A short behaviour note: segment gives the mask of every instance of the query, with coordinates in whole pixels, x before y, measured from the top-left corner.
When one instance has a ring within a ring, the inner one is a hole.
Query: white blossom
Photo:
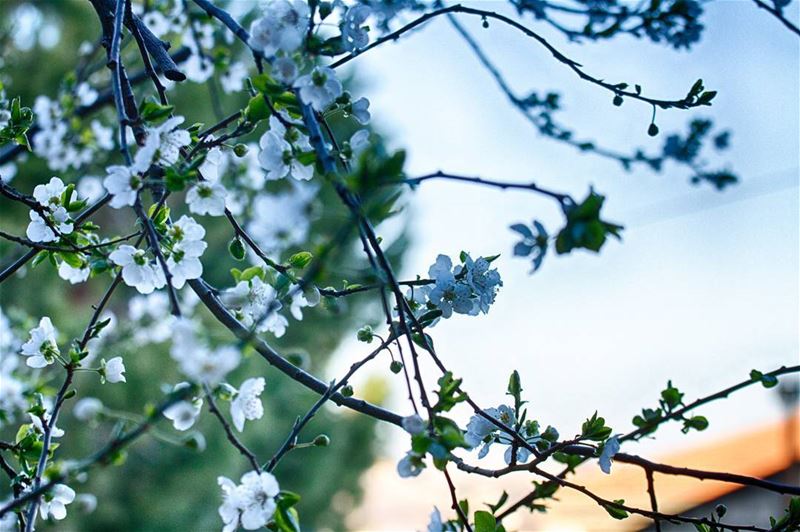
[[[17,171],[17,166],[13,162],[9,162],[4,164],[0,164],[0,176],[6,183],[10,183],[16,175]]]
[[[292,296],[290,304],[290,312],[296,320],[303,320],[302,309],[308,307],[313,307],[319,302],[320,298],[319,292],[315,287],[307,294],[302,291],[298,285],[290,285],[289,292]],[[311,300],[307,299],[311,296]]]
[[[82,266],[78,268],[74,267],[63,261],[58,265],[58,273],[59,277],[70,282],[70,284],[77,284],[86,281],[88,278],[91,270],[88,264],[84,262]]]
[[[182,373],[192,381],[200,383],[204,382],[210,385],[215,385],[224,379],[227,374],[238,366],[241,358],[240,350],[233,346],[222,346],[212,350],[200,342],[196,336],[196,324],[191,320],[184,317],[175,321],[173,328],[173,342],[170,352],[172,358],[177,362]]]
[[[465,435],[465,442],[473,448],[477,447],[487,436],[499,428],[488,419],[478,414],[474,414],[470,419],[467,426],[467,431]],[[507,426],[512,425],[515,421],[515,417],[513,409],[505,404],[499,407],[486,409],[485,412],[490,417],[500,421]]]
[[[40,499],[39,511],[42,519],[47,519],[51,517],[55,520],[62,520],[67,516],[66,506],[74,501],[76,494],[71,488],[63,484],[56,484],[51,488],[47,494]]]
[[[223,492],[223,502],[217,510],[224,523],[223,532],[235,532],[239,527],[239,522],[241,513],[241,509],[244,504],[243,490],[239,489],[237,485],[227,478],[221,476],[217,479],[219,485]]]
[[[612,436],[605,441],[599,460],[599,466],[602,471],[607,474],[611,474],[612,459],[620,449],[620,443],[617,436]]]
[[[109,204],[113,208],[120,208],[124,206],[130,206],[134,205],[138,191],[143,187],[143,180],[139,175],[137,168],[118,165],[113,165],[106,168],[107,175],[103,181],[104,188],[113,196]]]
[[[33,196],[40,205],[47,207],[54,205],[61,205],[61,195],[65,192],[66,187],[61,179],[55,176],[54,175],[47,184],[38,184],[34,189]]]
[[[159,11],[154,9],[149,9],[142,17],[142,21],[153,34],[159,38],[170,31],[170,24],[166,17]]]
[[[50,398],[46,398],[45,405],[45,410],[41,417],[33,414],[28,414],[31,421],[32,428],[39,434],[44,434],[44,428],[45,424],[50,424],[51,419],[52,401]],[[55,438],[59,438],[64,435],[64,431],[53,424],[50,428],[51,437]],[[44,424],[42,419],[42,417],[44,420]]]
[[[494,302],[498,286],[502,286],[502,281],[498,272],[496,269],[489,269],[490,265],[489,261],[482,257],[474,261],[467,253],[465,260],[465,266],[466,272],[465,279],[467,284],[472,288],[473,292],[477,297],[476,305],[471,313],[476,315],[479,311],[487,313],[490,306]]]
[[[145,296],[137,295],[131,298],[128,304],[128,318],[135,323],[134,332],[134,341],[139,345],[168,340],[172,335],[172,321],[170,313],[170,305],[168,295],[162,292],[155,292]]]
[[[90,124],[91,130],[93,134],[95,143],[96,143],[98,148],[105,150],[111,150],[114,146],[114,131],[112,128],[104,126],[97,120],[92,120]]]
[[[190,212],[201,215],[222,216],[225,210],[225,200],[227,192],[224,186],[219,183],[207,181],[201,181],[190,188],[187,193],[186,198]]]
[[[277,506],[275,500],[280,491],[278,483],[271,473],[251,471],[243,475],[239,485],[234,484],[230,479],[220,476],[217,481],[223,491],[223,502],[219,509],[219,513],[225,524],[223,532],[234,531],[240,526],[246,530],[256,530],[262,528],[270,522]]]
[[[289,190],[274,194],[260,194],[253,200],[252,209],[253,216],[246,228],[248,232],[256,241],[265,253],[279,253],[289,247],[301,244],[308,236],[310,225],[308,213],[311,202],[319,188],[314,185],[303,182],[292,181],[293,187]]]
[[[75,499],[76,504],[82,513],[89,514],[95,511],[98,503],[97,498],[94,494],[88,493],[83,493],[77,495]]]
[[[114,357],[107,361],[107,362],[103,359],[101,363],[101,368],[100,372],[103,382],[113,383],[126,382],[126,378],[124,377],[125,368],[122,357]]]
[[[99,177],[91,175],[83,176],[77,184],[77,191],[80,197],[86,198],[89,202],[93,202],[101,198],[105,191],[102,180]]]
[[[186,75],[187,79],[195,83],[203,83],[210,79],[215,70],[213,61],[208,57],[193,49],[192,53],[183,65],[183,71]]]
[[[440,309],[444,318],[449,318],[453,312],[471,315],[488,312],[490,305],[494,302],[498,288],[503,284],[497,269],[489,269],[490,264],[488,260],[482,257],[475,261],[467,254],[463,254],[464,264],[453,268],[451,259],[444,255],[439,255],[435,264],[430,267],[429,274],[435,283],[429,294],[429,301]]]
[[[212,147],[207,153],[202,163],[198,169],[201,175],[209,182],[218,183],[223,176],[229,164],[229,156],[218,147]],[[210,141],[215,139],[214,135],[209,135],[205,140]]]
[[[0,383],[2,383],[2,393],[0,393],[0,409],[5,415],[0,417],[0,427],[2,427],[5,421],[13,423],[16,411],[23,411],[27,409],[28,403],[25,396],[28,386],[14,375],[19,363],[19,357],[9,349],[14,341],[15,348],[18,344],[9,329],[3,327],[4,317],[0,311],[0,345],[0,360]]]
[[[317,111],[324,111],[338,97],[342,94],[342,84],[337,78],[334,71],[327,67],[316,66],[311,73],[300,77],[295,81],[294,86],[299,89],[300,97],[303,103],[310,105]]]
[[[239,432],[243,431],[245,420],[253,420],[260,419],[263,415],[264,411],[260,396],[264,389],[265,385],[265,380],[260,377],[256,378],[250,378],[244,381],[235,396],[231,403],[231,415],[234,425]]]
[[[75,95],[79,102],[81,106],[86,106],[90,105],[96,101],[98,96],[98,92],[94,89],[87,83],[83,81],[83,83],[78,84],[75,91]]]
[[[179,401],[164,410],[164,416],[171,420],[175,429],[181,431],[185,431],[192,427],[201,413],[203,402],[202,398],[194,398],[190,400]],[[188,387],[188,383],[184,382],[176,385],[172,391],[176,391]]]
[[[417,414],[412,415],[404,417],[402,420],[402,428],[412,435],[415,435],[423,433],[427,427],[427,423]]]
[[[276,59],[272,65],[272,76],[278,81],[288,85],[292,84],[298,76],[298,70],[296,62],[290,57],[284,56]]]
[[[430,516],[430,520],[427,528],[427,532],[444,532],[444,527],[439,509],[435,506]]]
[[[117,265],[122,266],[122,278],[126,285],[133,287],[142,294],[148,294],[166,285],[166,281],[162,269],[156,264],[151,263],[146,256],[146,252],[129,245],[122,245],[109,255],[109,259]]]
[[[42,317],[39,322],[39,326],[30,331],[30,338],[26,343],[22,345],[22,354],[30,358],[25,361],[29,367],[36,368],[42,368],[52,363],[60,352],[56,342],[56,330],[53,326],[49,317]]]
[[[265,5],[263,16],[253,21],[250,28],[250,39],[247,43],[254,49],[260,51],[267,57],[274,56],[277,51],[291,52],[295,50],[301,45],[309,24],[310,13],[307,3],[302,0],[275,0]]]
[[[41,217],[39,213],[33,210],[29,211],[30,222],[26,230],[26,235],[32,242],[50,242],[58,240],[59,236],[52,230],[51,225],[58,231],[60,235],[67,235],[73,232],[74,226],[66,210],[63,206],[59,206],[52,210],[48,210],[47,217],[48,215],[49,226],[45,219]]]
[[[73,408],[73,414],[78,420],[87,422],[95,419],[102,411],[104,407],[101,401],[94,397],[85,397],[78,400]]]
[[[371,116],[369,110],[370,101],[366,98],[362,97],[350,104],[348,108],[348,113],[354,117],[360,124],[365,125],[370,122]]]
[[[170,227],[167,233],[172,241],[172,250],[166,261],[167,266],[172,276],[172,285],[178,289],[182,288],[187,280],[195,279],[201,276],[203,269],[199,259],[208,245],[202,239],[205,235],[205,229],[188,216],[184,215]]]
[[[363,26],[366,20],[371,15],[371,8],[364,4],[357,4],[350,7],[345,14],[343,20],[341,28],[342,34],[342,39],[345,49],[351,52],[356,51],[366,46],[369,41],[368,28]]]
[[[400,477],[404,478],[415,477],[419,475],[425,467],[424,461],[422,456],[410,450],[397,464],[397,471]]]
[[[163,166],[168,166],[176,163],[180,156],[180,149],[190,144],[191,137],[188,131],[181,129],[176,129],[176,127],[184,122],[184,117],[180,116],[176,116],[166,120],[164,123],[154,128],[147,128],[147,139],[144,146],[139,152],[146,154],[143,159],[146,160],[152,156],[148,162],[154,162]],[[144,164],[145,161],[139,161],[139,164]]]
[[[299,180],[310,180],[313,176],[314,168],[313,164],[302,164],[295,156],[295,150],[301,153],[313,151],[306,135],[300,133],[294,128],[287,129],[279,118],[273,115],[269,119],[270,127],[262,136],[259,142],[261,150],[258,156],[260,165],[267,171],[267,179],[276,180],[287,176],[291,176]]]
[[[258,332],[270,331],[277,337],[281,337],[285,332],[288,322],[278,311],[283,307],[277,297],[277,293],[273,287],[256,276],[248,281],[241,281],[233,288],[226,291],[223,295],[223,301],[233,310],[236,317],[247,327],[255,327]]]
[[[349,145],[351,157],[358,157],[362,151],[369,146],[369,138],[370,134],[368,130],[362,129],[354,133],[349,140]]]
[[[241,91],[244,85],[244,81],[247,77],[248,73],[247,68],[242,62],[237,61],[231,63],[225,71],[220,75],[220,81],[223,91],[227,93],[231,93]]]

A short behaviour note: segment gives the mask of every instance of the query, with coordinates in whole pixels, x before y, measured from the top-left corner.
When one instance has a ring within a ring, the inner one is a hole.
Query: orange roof
[[[665,464],[766,478],[789,468],[800,456],[800,412],[785,421],[758,428],[739,435],[656,457],[646,457]],[[365,499],[359,509],[352,514],[349,523],[352,529],[367,530],[397,530],[424,529],[427,517],[433,505],[437,505],[444,515],[449,515],[449,493],[440,474],[435,471],[426,471],[417,479],[402,479],[397,476],[394,463],[380,461],[364,476]],[[619,521],[610,518],[604,509],[580,493],[562,488],[558,493],[558,501],[548,503],[548,514],[520,512],[506,520],[507,528],[515,530],[633,530],[644,528],[649,522],[646,518],[635,516]],[[579,468],[571,480],[608,499],[625,499],[627,505],[650,509],[643,470],[635,465],[615,463],[611,475],[602,474],[594,463]],[[741,487],[735,484],[666,475],[655,473],[654,480],[661,512],[678,513],[714,500]],[[482,502],[494,502],[505,488],[512,501],[528,492],[532,478],[521,473],[493,480],[456,471],[451,467],[451,472],[459,490],[459,497],[468,497],[475,507]]]

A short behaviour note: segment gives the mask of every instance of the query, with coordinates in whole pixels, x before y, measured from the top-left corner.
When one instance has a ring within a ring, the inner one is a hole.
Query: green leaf
[[[293,254],[288,260],[288,263],[293,267],[298,269],[302,269],[306,267],[313,259],[313,254],[307,251],[304,251]]]
[[[696,416],[684,419],[683,421],[684,425],[681,432],[686,433],[693,429],[699,431],[705,430],[709,425],[708,419],[703,416]]]
[[[253,266],[248,268],[241,272],[240,276],[239,281],[249,281],[255,277],[259,277],[263,280],[265,276],[265,273],[262,267],[258,266]]]
[[[497,503],[491,504],[485,503],[492,511],[492,513],[496,513],[498,509],[504,505],[507,501],[509,497],[507,492],[504,490],[501,496]]]
[[[600,218],[600,213],[605,200],[604,196],[597,194],[591,189],[589,194],[581,204],[568,204],[564,206],[564,212],[567,218],[565,227],[561,229],[556,238],[556,253],[565,255],[575,249],[586,249],[598,253],[610,235],[620,239],[620,232],[623,228],[622,226],[607,222]]]
[[[72,252],[58,252],[59,257],[70,266],[74,268],[82,268],[85,264],[81,254]]]
[[[139,114],[142,119],[148,122],[157,121],[170,115],[174,109],[174,105],[163,105],[161,104],[151,97],[149,97],[141,102],[139,109]]]
[[[612,429],[609,427],[605,426],[605,421],[603,417],[598,417],[597,412],[595,412],[592,417],[588,419],[583,423],[582,428],[581,438],[596,441],[602,441],[606,439],[611,435]]]
[[[462,379],[454,379],[452,372],[448,371],[438,380],[439,388],[436,392],[440,399],[433,408],[435,412],[443,412],[448,411],[460,402],[466,400],[467,396],[464,392],[459,391]]]
[[[666,411],[671,411],[681,404],[682,404],[682,399],[684,395],[676,388],[672,386],[671,380],[670,380],[666,389],[661,392],[661,397],[664,403],[668,407]]]
[[[496,520],[494,516],[489,512],[485,511],[476,511],[474,515],[475,532],[495,532],[496,528]]]
[[[519,407],[523,404],[521,397],[522,388],[519,374],[517,370],[514,370],[510,376],[507,388],[507,395],[513,396],[515,403],[515,410],[519,411]]]
[[[245,109],[244,113],[247,120],[254,123],[267,119],[271,115],[271,111],[268,106],[265,100],[265,96],[262,94],[257,94],[250,99]]]
[[[620,520],[624,519],[628,517],[628,512],[622,508],[608,504],[603,506],[606,511],[612,518]],[[613,501],[616,505],[623,505],[625,501],[622,499],[618,499]]]
[[[707,91],[702,94],[698,99],[698,104],[703,105],[710,105],[712,100],[714,99],[717,94],[717,91]]]

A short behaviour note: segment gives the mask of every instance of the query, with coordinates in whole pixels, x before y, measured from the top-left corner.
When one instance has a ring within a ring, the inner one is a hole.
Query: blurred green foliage
[[[147,436],[133,445],[123,466],[95,470],[84,484],[71,485],[79,493],[94,493],[98,498],[98,509],[86,516],[71,508],[68,518],[56,525],[40,522],[41,529],[96,531],[121,530],[149,531],[217,530],[221,525],[216,511],[221,498],[216,476],[222,475],[237,480],[248,468],[246,460],[227,442],[219,424],[211,416],[203,415],[197,426],[208,443],[204,453],[177,447]],[[331,437],[330,447],[294,450],[275,469],[281,487],[302,494],[298,507],[303,527],[342,529],[344,516],[359,499],[358,478],[374,459],[374,421],[343,410],[323,409],[300,436],[306,442],[323,433]],[[0,5],[0,52],[3,62],[0,76],[9,96],[21,96],[24,105],[32,106],[37,94],[56,97],[60,83],[74,71],[78,47],[83,41],[97,42],[101,29],[89,2],[80,0],[43,0],[30,2],[40,10],[44,24],[52,24],[60,30],[58,45],[47,49],[38,44],[23,52],[10,44],[16,9],[26,3],[16,0],[1,0]],[[35,268],[26,267],[0,286],[0,305],[22,330],[42,316],[49,315],[65,341],[79,335],[111,278],[107,273],[74,287],[57,277],[54,267],[45,262]],[[122,352],[99,352],[102,357],[124,356],[128,384],[100,385],[96,375],[80,373],[75,384],[79,397],[95,396],[110,408],[137,413],[163,396],[164,386],[182,380],[164,344],[122,348]],[[266,364],[257,353],[252,352],[228,380],[237,387],[245,378],[260,375],[267,379],[264,419],[249,423],[242,439],[264,462],[278,449],[295,419],[311,406],[317,397]],[[286,336],[272,343],[282,352],[306,352],[311,372],[323,376],[328,359],[346,331],[354,331],[367,320],[366,315],[380,316],[367,295],[359,295],[346,301],[325,301],[314,310],[306,310],[304,322],[291,321]],[[244,106],[248,95],[227,96],[207,86],[187,83],[169,94],[179,114],[186,115],[187,122],[215,123],[214,104],[229,112]],[[233,231],[221,218],[205,219],[209,248],[203,259],[205,278],[216,287],[231,286],[230,267],[243,267],[226,251]],[[83,458],[110,438],[112,428],[107,422],[96,427],[83,426],[72,415],[69,401],[58,423],[66,432],[56,458]],[[320,285],[340,285],[343,279],[369,282],[372,276],[358,258],[353,234],[320,273]],[[307,249],[328,241],[349,218],[332,191],[323,186]],[[36,157],[26,156],[12,185],[29,194],[36,184],[47,181],[53,173]],[[104,208],[94,218],[104,235],[128,232],[134,220],[132,212]],[[22,236],[27,222],[27,209],[2,199],[0,228]],[[108,307],[124,320],[128,298],[136,293],[123,285],[114,296]],[[0,240],[0,261],[4,267],[25,251],[15,244]],[[231,335],[201,311],[211,335],[221,342],[233,342]],[[372,388],[355,392],[379,403],[386,390],[379,379]],[[131,74],[141,70],[132,42],[126,49],[126,64]],[[401,237],[387,250],[397,265],[406,241]],[[334,116],[332,124],[347,139],[354,129]],[[107,86],[108,76],[101,62],[93,79],[101,79],[94,85]],[[149,85],[136,87],[138,101],[153,91]],[[13,425],[0,430],[0,439],[13,440]],[[158,428],[163,434],[177,435],[166,419]],[[72,171],[59,175],[67,182],[76,182],[81,176]],[[107,161],[97,161],[90,171],[100,176]],[[60,384],[61,374],[51,369],[51,387]],[[0,499],[9,496],[5,485],[0,488]],[[382,370],[389,365],[388,359],[376,362]],[[110,120],[114,111],[108,108],[102,111]],[[29,316],[28,323],[20,323],[21,316]],[[219,405],[227,416],[227,404]],[[180,207],[172,215],[180,217]]]

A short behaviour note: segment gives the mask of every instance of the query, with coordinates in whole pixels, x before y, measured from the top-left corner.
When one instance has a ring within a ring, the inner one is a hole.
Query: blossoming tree
[[[586,155],[614,159],[626,169],[642,164],[657,172],[668,162],[686,167],[692,183],[724,189],[738,180],[732,172],[707,167],[702,150],[726,150],[730,136],[707,120],[692,118],[687,133],[668,135],[660,153],[626,152],[584,139],[557,119],[559,94],[516,95],[463,21],[470,18],[524,35],[582,81],[607,94],[616,106],[629,102],[653,108],[646,134],[658,136],[657,112],[689,112],[712,104],[716,92],[688,79],[686,94],[670,99],[655,98],[637,83],[609,82],[566,55],[536,30],[545,23],[571,41],[593,42],[626,34],[687,50],[702,37],[702,3],[696,0],[652,1],[632,7],[617,0],[509,1],[511,9],[409,0],[344,2],[271,0],[267,2],[91,0],[98,40],[80,47],[76,69],[61,81],[59,91],[28,102],[13,94],[14,79],[0,96],[0,188],[4,209],[24,211],[26,223],[0,235],[13,245],[0,274],[3,284],[31,268],[52,268],[66,284],[106,284],[81,332],[72,338],[60,332],[62,316],[25,316],[15,296],[4,290],[0,320],[0,423],[13,430],[9,441],[0,441],[0,465],[9,479],[9,496],[0,505],[1,530],[33,530],[39,520],[65,520],[71,505],[95,507],[103,497],[75,491],[88,475],[114,475],[102,467],[120,464],[131,444],[148,435],[201,450],[205,438],[196,428],[204,417],[213,421],[235,459],[218,472],[218,525],[224,530],[299,530],[304,520],[297,507],[304,494],[282,489],[281,466],[286,456],[325,451],[332,438],[307,429],[324,405],[333,403],[369,419],[402,427],[408,434],[408,452],[396,467],[400,477],[414,477],[427,467],[439,470],[453,500],[449,513],[433,509],[428,530],[504,531],[503,519],[517,511],[538,510],[560,490],[577,490],[620,520],[636,514],[661,522],[692,524],[699,530],[796,530],[800,524],[800,498],[769,523],[726,523],[724,507],[703,518],[660,512],[654,473],[710,479],[800,496],[800,487],[718,471],[702,471],[662,464],[622,451],[625,444],[654,434],[663,423],[680,422],[685,432],[706,429],[709,421],[695,412],[705,404],[750,385],[774,386],[780,376],[799,371],[798,366],[753,372],[741,382],[690,402],[670,382],[653,408],[644,408],[630,430],[610,428],[596,412],[586,419],[579,434],[562,435],[526,407],[522,376],[513,372],[495,407],[476,403],[433,346],[437,323],[489,313],[503,282],[491,255],[432,256],[430,268],[407,280],[396,275],[398,257],[380,238],[381,223],[403,207],[396,201],[405,190],[435,180],[526,191],[553,201],[564,214],[561,227],[509,222],[520,239],[512,251],[538,269],[548,253],[599,252],[609,237],[620,238],[623,227],[602,218],[603,196],[591,188],[583,199],[528,183],[436,172],[416,177],[405,174],[403,151],[390,152],[368,125],[373,111],[366,96],[348,92],[336,73],[339,68],[437,18],[450,23],[498,84],[501,93],[541,135]],[[366,347],[345,373],[326,383],[310,370],[309,357],[281,351],[272,345],[298,324],[311,306],[333,314],[355,296],[370,297],[376,313],[351,331]],[[140,411],[112,408],[85,392],[87,379],[125,388],[132,354],[118,356],[123,341],[136,346],[144,359],[151,343],[167,343],[170,360],[150,361],[162,373],[166,364],[179,375]],[[305,412],[288,402],[279,406],[298,416],[280,444],[258,453],[241,438],[265,414],[266,364],[318,397]],[[601,497],[569,477],[586,460],[611,475],[614,461],[637,465],[648,478],[649,508]],[[515,501],[503,492],[487,511],[459,498],[453,468],[492,479],[508,475],[527,475],[535,488]],[[409,401],[403,415],[360,397],[350,382],[354,374],[381,357]],[[110,427],[105,442],[89,456],[73,456],[59,446],[71,436],[56,425],[70,407],[79,431]],[[208,86],[219,116],[213,124],[189,123],[192,100],[181,93]],[[792,33],[800,32],[785,15],[788,0],[753,0]],[[32,164],[43,164],[55,176],[27,191],[16,185]],[[478,461],[499,446],[507,466],[497,469],[482,467]],[[209,266],[227,259],[237,266],[209,281]],[[110,312],[113,298],[129,297],[124,318]],[[242,380],[230,378],[252,356],[260,360]],[[218,90],[238,97],[236,108],[222,109]],[[452,413],[463,408],[471,415],[463,427]],[[432,361],[437,374],[423,374],[422,358]],[[359,242],[362,258],[355,260],[345,250]],[[344,270],[355,276],[340,286],[336,278]],[[110,230],[96,222],[109,213]],[[165,436],[161,424],[171,424],[175,432]],[[326,215],[324,230],[311,222]]]

